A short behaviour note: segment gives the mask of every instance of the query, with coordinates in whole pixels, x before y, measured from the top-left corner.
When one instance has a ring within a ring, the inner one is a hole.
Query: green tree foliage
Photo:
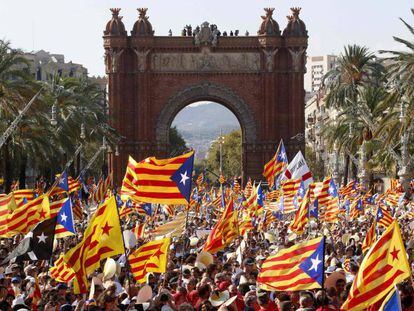
[[[170,128],[169,133],[169,147],[168,151],[170,155],[171,156],[175,156],[181,154],[187,150],[188,149],[186,145],[186,143],[184,139],[177,129],[176,126]]]
[[[71,159],[79,143],[83,143],[84,164],[102,144],[103,136],[113,148],[120,138],[112,128],[107,125],[107,118],[104,103],[104,93],[97,85],[91,84],[87,78],[62,77],[55,75],[51,81],[44,82],[36,81],[27,63],[19,50],[12,49],[9,43],[0,40],[0,132],[4,132],[34,95],[41,89],[40,95],[26,113],[13,133],[1,149],[0,158],[2,165],[0,172],[5,181],[5,190],[9,191],[12,180],[21,179],[20,187],[24,187],[26,170],[29,164],[35,171],[52,179],[56,173],[60,173],[67,161]],[[57,109],[56,119],[57,125],[51,125],[51,109],[54,104]],[[101,162],[97,162],[93,169],[100,169],[104,157],[100,157]],[[85,132],[85,137],[81,139],[81,124],[84,124]]]
[[[241,175],[242,161],[242,157],[241,153],[242,147],[242,135],[241,130],[236,130],[224,136],[224,142],[222,146],[223,175],[228,178]],[[220,146],[217,140],[210,147],[206,161],[206,167],[211,171],[219,175],[220,169]]]

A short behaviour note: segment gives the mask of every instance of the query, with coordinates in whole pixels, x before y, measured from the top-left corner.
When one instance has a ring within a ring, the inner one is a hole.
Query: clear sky
[[[345,44],[354,43],[367,46],[374,51],[381,49],[399,49],[400,45],[393,41],[392,36],[396,35],[411,39],[410,35],[398,19],[400,16],[414,26],[414,17],[409,10],[414,4],[412,0],[286,0],[280,1],[256,0],[144,0],[139,1],[125,0],[0,0],[0,38],[11,40],[13,46],[27,51],[43,49],[53,53],[60,53],[65,55],[67,61],[71,60],[87,67],[91,75],[104,75],[102,36],[105,25],[111,16],[109,7],[122,7],[121,16],[129,33],[138,16],[136,7],[149,7],[148,13],[156,35],[166,35],[171,28],[174,35],[178,35],[186,24],[198,25],[205,21],[216,24],[221,31],[239,29],[242,35],[247,30],[252,34],[256,33],[260,25],[264,7],[275,7],[275,17],[282,30],[286,25],[286,16],[293,5],[302,7],[301,18],[306,23],[310,37],[308,55],[335,54],[339,53]]]

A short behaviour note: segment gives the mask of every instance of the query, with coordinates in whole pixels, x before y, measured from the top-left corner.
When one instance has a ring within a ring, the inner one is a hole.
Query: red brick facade
[[[140,16],[130,36],[128,36],[116,9],[112,9],[113,17],[108,24],[104,33],[105,61],[109,84],[109,101],[111,125],[124,137],[119,146],[120,155],[111,159],[115,180],[120,183],[125,171],[128,155],[132,155],[137,161],[152,155],[165,157],[168,144],[168,130],[176,114],[187,105],[200,100],[215,101],[228,107],[239,119],[243,134],[243,174],[260,180],[264,162],[269,161],[282,137],[290,156],[303,146],[290,138],[304,131],[304,90],[303,79],[305,71],[305,58],[307,43],[307,34],[305,26],[299,17],[299,9],[294,8],[287,27],[281,35],[277,24],[272,17],[273,10],[267,9],[257,36],[219,36],[213,25],[203,24],[192,36],[155,36],[144,9],[140,9]]]

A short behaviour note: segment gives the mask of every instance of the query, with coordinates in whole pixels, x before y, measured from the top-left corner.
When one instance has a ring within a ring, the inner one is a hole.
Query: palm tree
[[[19,112],[41,87],[34,81],[33,77],[30,73],[27,61],[23,58],[19,50],[12,49],[9,42],[0,40],[0,131],[4,132],[13,120],[15,119]],[[11,151],[14,149],[12,148],[13,140],[9,139],[2,147],[3,173],[5,191],[9,191],[12,183],[12,176],[13,172]]]
[[[332,129],[325,130],[325,133],[337,132],[335,135],[331,136],[338,140],[340,146],[346,147],[344,175],[344,182],[346,183],[348,179],[348,175],[350,158],[357,150],[355,143],[363,143],[356,135],[354,139],[348,138],[350,129],[359,135],[363,132],[370,132],[369,127],[364,131],[359,128],[360,124],[357,120],[359,105],[359,96],[361,92],[361,88],[368,86],[379,86],[382,82],[383,67],[380,63],[376,61],[375,55],[369,52],[368,48],[355,45],[348,45],[338,59],[338,65],[327,73],[324,78],[323,82],[326,93],[325,101],[328,108],[333,108],[338,110],[340,116],[334,126],[332,121],[330,125]],[[333,146],[334,142],[330,145]]]
[[[383,50],[379,53],[389,53],[391,56],[385,59],[388,64],[387,69],[388,86],[389,94],[388,100],[389,110],[381,125],[382,134],[386,137],[386,144],[392,148],[399,147],[400,138],[406,133],[410,136],[413,131],[414,123],[414,59],[414,40],[408,40],[394,36],[394,40],[402,44],[405,50],[401,51],[395,51]],[[414,27],[410,25],[404,20],[400,19],[412,35],[414,35]],[[404,109],[404,115],[399,118],[402,109]],[[410,146],[412,145],[413,139],[409,136]],[[414,9],[411,9],[412,14],[414,15]],[[411,155],[413,150],[410,151]]]

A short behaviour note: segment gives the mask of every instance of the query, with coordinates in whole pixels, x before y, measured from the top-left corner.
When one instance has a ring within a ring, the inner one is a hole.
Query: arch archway
[[[292,142],[291,138],[304,132],[304,85],[305,59],[307,43],[307,32],[303,23],[299,18],[299,9],[291,9],[297,19],[290,21],[282,33],[272,15],[274,9],[266,9],[266,14],[257,36],[246,35],[218,36],[218,26],[203,22],[195,33],[188,35],[187,29],[182,35],[159,36],[154,34],[146,13],[146,9],[142,9],[138,23],[147,25],[145,32],[138,32],[134,30],[128,35],[118,14],[120,9],[112,9],[112,19],[108,24],[104,33],[105,62],[108,79],[108,91],[110,124],[124,137],[119,146],[119,157],[112,157],[114,178],[119,184],[124,174],[129,154],[139,161],[149,156],[167,157],[168,131],[175,115],[182,109],[193,102],[204,100],[220,103],[232,111],[238,119],[241,126],[243,137],[242,150],[243,174],[257,180],[262,179],[263,165],[273,156],[279,142],[283,139],[290,158],[300,149],[304,150],[304,144]]]
[[[168,145],[168,132],[173,120],[180,110],[192,103],[200,101],[211,101],[216,102],[228,108],[235,115],[239,122],[242,130],[243,144],[253,144],[257,139],[257,131],[255,119],[252,111],[247,103],[245,103],[243,99],[235,94],[230,88],[209,83],[201,83],[203,84],[194,85],[184,88],[169,98],[167,103],[159,115],[156,126],[156,137],[157,143],[163,146]]]

